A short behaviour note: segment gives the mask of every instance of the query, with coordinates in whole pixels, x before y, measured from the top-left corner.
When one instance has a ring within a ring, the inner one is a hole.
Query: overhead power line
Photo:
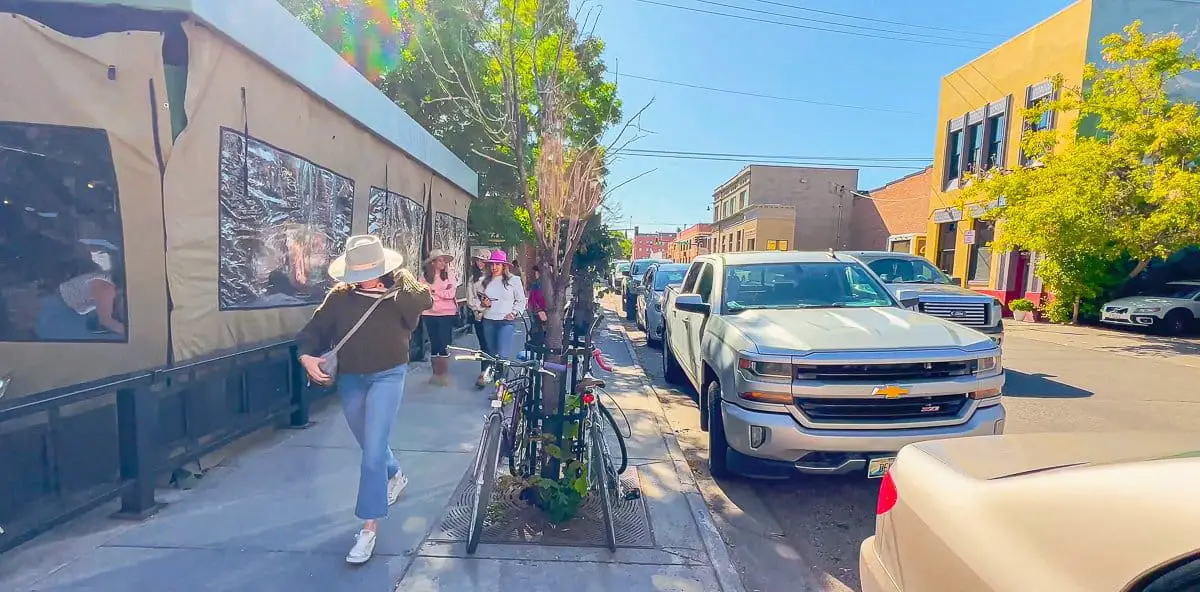
[[[889,36],[812,26],[789,22],[721,12],[694,7],[683,6],[650,0],[634,0],[642,3],[698,13],[708,14],[752,22],[777,25],[800,29],[836,33],[852,36],[905,42],[926,45],[972,49],[989,49],[987,45],[964,45],[960,43],[955,43]],[[776,15],[795,19],[801,17],[794,17],[787,15]]]
[[[760,154],[703,152],[632,148],[627,148],[622,152],[634,152],[652,154],[695,156],[705,156],[751,158],[773,159],[780,160],[811,160],[834,161],[858,161],[881,162],[916,162],[929,163],[932,159],[928,157],[843,157],[821,156],[799,156]]]
[[[803,12],[833,16],[849,19],[930,30],[963,34],[998,39],[1004,39],[1003,35],[932,26],[860,16],[831,11],[810,8],[769,0],[751,0],[760,4],[773,5]]]
[[[752,8],[710,0],[690,0],[696,3],[759,14],[790,19],[798,21],[827,25],[852,28],[856,31],[865,31],[875,33],[895,34],[919,37],[940,41],[962,42],[979,44],[984,43],[980,40],[956,38],[935,34],[930,34],[844,23],[832,21],[802,17],[774,11]]]
[[[617,76],[669,85],[708,91],[760,98],[798,103],[865,111],[871,111],[915,115],[924,115],[920,112],[888,108],[846,104],[812,100],[799,98],[759,93],[707,86],[692,83],[642,76],[620,72]]]
[[[822,168],[839,168],[843,169],[864,168],[906,170],[918,170],[923,168],[927,165],[878,164],[870,163],[846,162],[826,162],[774,159],[767,159],[743,157],[700,156],[696,155],[661,153],[642,153],[627,149],[620,152],[619,156],[647,158],[732,162],[750,164],[792,166],[804,166]]]

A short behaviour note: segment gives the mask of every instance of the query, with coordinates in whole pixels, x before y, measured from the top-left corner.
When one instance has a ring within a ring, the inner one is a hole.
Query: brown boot
[[[430,379],[431,384],[439,386],[444,386],[449,382],[446,380],[449,364],[449,356],[431,356],[432,375]]]

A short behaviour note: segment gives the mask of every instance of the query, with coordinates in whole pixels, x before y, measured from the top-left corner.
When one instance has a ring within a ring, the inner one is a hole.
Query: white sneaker
[[[388,505],[392,505],[396,502],[408,483],[408,479],[402,472],[398,472],[393,478],[388,481],[388,493],[387,497]]]
[[[354,545],[346,557],[346,561],[351,564],[358,565],[366,563],[372,556],[375,547],[376,539],[376,533],[363,528],[356,536],[356,540]]]

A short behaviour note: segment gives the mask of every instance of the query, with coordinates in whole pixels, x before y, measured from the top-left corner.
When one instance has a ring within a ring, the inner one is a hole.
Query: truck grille
[[[795,380],[815,380],[831,382],[889,382],[946,378],[970,375],[974,370],[974,359],[954,361],[906,363],[862,364],[799,364],[795,366]]]
[[[968,400],[966,395],[941,395],[926,397],[911,397],[895,399],[871,398],[797,398],[794,403],[806,416],[816,422],[849,421],[853,422],[903,420],[927,420],[957,416]]]
[[[920,312],[949,320],[968,326],[988,326],[988,303],[964,303],[930,302],[923,301],[918,304]]]

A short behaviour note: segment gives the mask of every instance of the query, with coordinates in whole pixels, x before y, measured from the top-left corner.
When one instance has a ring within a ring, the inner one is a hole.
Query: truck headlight
[[[1000,355],[975,359],[974,374],[981,378],[994,376],[1003,372],[1002,360]]]
[[[998,299],[994,299],[991,304],[988,318],[991,325],[999,323],[1003,316],[1003,305]]]
[[[1157,313],[1163,310],[1159,307],[1143,307],[1134,309],[1133,313]]]
[[[763,377],[790,380],[792,375],[792,367],[790,363],[772,362],[767,362],[751,360],[742,357],[739,361],[739,368],[752,374]]]

